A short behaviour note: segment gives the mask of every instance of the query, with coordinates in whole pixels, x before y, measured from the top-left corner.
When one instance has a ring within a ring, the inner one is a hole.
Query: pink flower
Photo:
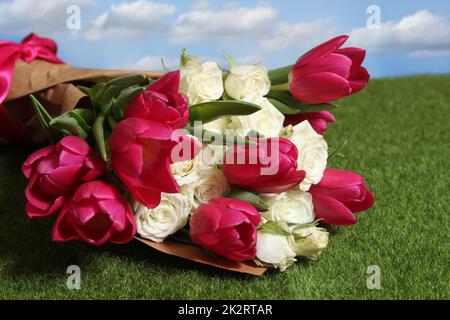
[[[197,210],[193,215],[190,222],[190,236],[192,241],[218,255],[226,258],[232,261],[243,261],[253,259],[256,254],[256,249],[257,227],[260,221],[260,215],[256,209],[250,204],[240,200],[225,198],[216,198],[211,200],[208,204],[201,204]]]
[[[280,193],[288,190],[302,182],[306,174],[304,170],[297,170],[297,165],[298,151],[295,145],[287,139],[283,138],[264,138],[256,140],[258,145],[242,146],[236,146],[229,148],[225,156],[224,163],[222,167],[224,175],[226,176],[230,183],[237,185],[255,192],[270,193]]]
[[[70,241],[74,240],[81,241],[94,245],[102,245],[108,241],[113,243],[122,244],[131,241],[136,232],[135,219],[133,215],[129,203],[122,199],[118,189],[113,185],[105,181],[97,180],[83,184],[79,187],[72,198],[63,208],[53,228],[52,239],[55,241]]]
[[[292,125],[294,126],[299,123],[307,120],[313,128],[318,134],[323,134],[327,130],[327,126],[329,122],[335,122],[335,118],[331,112],[325,111],[320,111],[318,112],[299,113],[298,115],[286,116],[285,123],[284,121],[284,126]]]
[[[109,140],[111,151],[112,166],[115,173],[124,184],[135,199],[149,208],[154,208],[159,204],[161,193],[175,193],[179,192],[179,187],[171,172],[170,166],[173,162],[183,160],[181,159],[172,159],[172,152],[174,148],[180,144],[184,147],[193,145],[192,140],[193,139],[174,133],[168,125],[139,118],[129,118],[122,121],[114,128]],[[193,152],[187,156],[188,159],[192,159],[195,153]],[[174,157],[179,155],[174,153]]]
[[[363,177],[353,172],[334,169],[326,169],[323,178],[319,184],[311,186],[310,192],[313,198],[314,210],[317,217],[327,224],[342,225],[353,225],[357,220],[353,213],[360,212],[369,209],[374,203],[374,195],[366,188]]]
[[[92,180],[104,174],[105,167],[103,161],[98,157],[93,155],[90,147],[84,140],[76,136],[66,136],[55,145],[48,146],[33,153],[28,158],[24,163],[22,169],[25,176],[30,180],[25,191],[27,202],[25,210],[30,217],[44,217],[52,214],[59,210],[65,202],[73,193],[81,183]]]
[[[347,40],[349,36],[339,36],[324,43],[312,49],[297,60],[290,73],[289,89],[292,95],[297,99],[308,104],[319,104],[335,100],[355,93],[363,89],[367,84],[370,77],[366,69],[361,65],[365,57],[365,50],[358,48],[340,48]]]
[[[180,77],[180,71],[175,71],[165,75],[147,88],[144,92],[130,102],[125,109],[125,118],[136,117],[166,124],[173,129],[185,128],[189,118],[188,102],[185,96],[178,92]]]

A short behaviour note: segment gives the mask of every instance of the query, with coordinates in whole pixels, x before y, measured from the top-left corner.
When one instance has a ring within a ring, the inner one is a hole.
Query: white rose
[[[278,268],[283,271],[288,267],[293,264],[296,260],[295,258],[296,254],[291,247],[291,243],[294,241],[292,236],[286,237],[288,236],[269,234],[271,233],[258,232],[257,236],[256,249],[256,257],[265,264],[267,264],[273,267]]]
[[[179,193],[175,194],[163,194],[161,196],[161,203],[155,208],[151,209],[139,203],[135,202],[134,207],[135,216],[136,220],[137,232],[142,237],[159,243],[164,241],[165,238],[175,233],[187,224],[187,220],[191,210],[188,200],[185,196]]]
[[[224,90],[223,85],[222,72],[216,62],[210,61],[200,64],[195,60],[183,68],[181,72],[180,91],[186,95],[191,105],[217,100],[222,96]]]
[[[303,121],[292,128],[289,139],[296,145],[298,152],[297,169],[306,171],[306,176],[300,185],[300,190],[304,191],[308,191],[311,185],[319,183],[323,176],[323,174],[327,164],[328,152],[328,146],[322,135],[316,133],[308,121]]]
[[[269,78],[267,69],[265,67],[257,65],[249,65],[232,68],[225,81],[225,89],[228,95],[235,100],[252,100],[267,95],[270,90],[271,84]]]
[[[222,164],[223,160],[227,147],[223,145],[207,144],[202,150],[196,157],[196,161],[199,169],[197,170],[201,170],[206,169],[212,166]]]
[[[229,118],[227,117],[222,117],[218,119],[207,123],[203,124],[203,129],[205,129],[205,130],[217,133],[223,133],[226,131],[229,120]]]
[[[212,199],[218,197],[222,197],[229,192],[230,188],[229,184],[226,178],[223,174],[221,170],[214,166],[210,166],[199,171],[199,177],[196,184],[195,183],[193,191],[196,202],[195,208],[201,203],[208,203]]]
[[[181,161],[171,164],[171,170],[174,177],[177,182],[180,186],[191,183],[195,182],[198,178],[198,174],[197,169],[198,165],[196,161],[194,160]]]
[[[321,253],[323,249],[327,247],[329,238],[329,233],[322,228],[312,227],[300,229],[295,236],[294,249],[297,255],[306,257],[311,259],[316,260]]]
[[[269,206],[268,217],[274,221],[282,221],[287,223],[304,224],[312,222],[315,220],[315,216],[313,208],[312,197],[309,193],[296,190],[291,190],[291,191],[279,194],[273,197],[271,197],[266,201]]]
[[[283,127],[283,123],[285,118],[283,114],[274,107],[267,98],[260,98],[252,102],[261,107],[261,110],[247,116],[235,116],[231,117],[231,121],[228,125],[228,128],[233,130],[236,135],[243,137],[253,130],[261,134],[266,137],[278,137]]]

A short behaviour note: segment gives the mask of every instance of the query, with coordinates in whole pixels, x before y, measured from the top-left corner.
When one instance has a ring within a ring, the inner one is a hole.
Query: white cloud
[[[361,28],[353,30],[350,35],[350,44],[366,48],[369,51],[381,53],[390,52],[407,52],[413,57],[418,58],[429,57],[450,54],[450,22],[442,17],[434,15],[426,10],[421,10],[412,15],[405,17],[398,22],[387,22],[381,25],[380,29],[373,29]]]
[[[322,42],[334,34],[327,28],[331,20],[329,19],[321,19],[309,22],[300,22],[293,24],[282,22],[268,34],[259,41],[260,49],[263,51],[272,51],[281,50],[293,46],[309,47],[310,45]]]
[[[174,5],[153,2],[145,0],[137,0],[139,1],[121,3],[117,5],[113,4],[109,11],[103,13],[96,18],[88,27],[86,33],[86,37],[90,40],[98,40],[104,37],[112,37],[123,40],[134,40],[147,37],[151,33],[159,30],[163,23],[162,21],[164,17],[174,14],[176,9]]]
[[[267,5],[260,5],[253,7],[244,7],[228,6],[220,9],[211,7],[204,2],[197,4],[193,10],[178,16],[172,29],[171,30],[169,39],[173,42],[180,43],[190,43],[202,41],[218,41],[242,39],[249,36],[256,36],[260,37],[274,27],[273,26],[279,15],[278,11]]]
[[[137,61],[133,62],[128,61],[121,64],[116,68],[121,69],[139,70],[152,71],[158,71],[163,70],[161,59],[163,59],[165,66],[171,70],[178,69],[179,59],[175,59],[159,56],[145,56]]]
[[[1,33],[7,32],[9,34],[23,35],[30,32],[35,32],[42,35],[49,35],[61,32],[67,31],[66,22],[69,16],[66,9],[71,5],[77,5],[81,7],[81,12],[96,5],[96,1],[92,0],[42,0],[38,1],[34,0],[13,0],[0,3],[0,14],[1,12],[0,27]]]

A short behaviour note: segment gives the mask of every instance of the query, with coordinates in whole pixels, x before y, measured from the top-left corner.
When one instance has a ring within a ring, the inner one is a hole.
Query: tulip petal
[[[297,60],[295,67],[302,66],[309,64],[318,60],[328,55],[343,45],[347,40],[350,37],[346,35],[342,35],[334,38],[323,43],[317,46],[306,53]]]
[[[327,56],[316,62],[308,65],[296,70],[295,77],[304,77],[315,74],[320,73],[327,72],[336,74],[345,79],[348,79],[352,63],[351,59],[344,55],[332,53]]]
[[[157,91],[174,92],[178,92],[180,80],[180,74],[179,70],[171,72],[170,72],[165,75],[159,79],[147,88],[148,91]]]
[[[334,53],[344,55],[351,59],[352,63],[352,69],[356,69],[360,67],[362,64],[365,58],[366,54],[366,50],[359,48],[352,47],[349,47],[345,48],[340,48],[335,50]]]
[[[85,155],[86,155],[90,152],[90,148],[89,146],[84,140],[77,136],[67,136],[65,137],[59,141],[58,145],[62,146],[64,148],[74,154]]]
[[[347,96],[351,93],[351,88],[349,82],[345,79],[335,74],[326,72],[316,74],[302,78],[298,78],[290,84],[290,90],[295,98],[305,103],[314,104],[326,103]]]
[[[33,168],[36,164],[37,161],[42,159],[50,154],[54,151],[55,147],[54,145],[50,145],[37,151],[33,153],[27,158],[22,167],[23,174],[24,174],[26,178],[30,179],[33,169]]]
[[[330,197],[321,196],[313,194],[313,198],[314,210],[317,218],[322,219],[321,221],[326,224],[339,225],[350,225],[355,224],[357,220],[351,211],[340,202]]]

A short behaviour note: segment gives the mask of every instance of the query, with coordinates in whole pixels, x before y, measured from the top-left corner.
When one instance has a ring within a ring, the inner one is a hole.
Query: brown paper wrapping
[[[12,85],[4,104],[4,108],[16,124],[20,127],[22,135],[33,143],[43,143],[45,140],[45,136],[35,116],[31,102],[28,96],[33,93],[48,110],[52,116],[56,116],[73,109],[77,107],[90,107],[90,102],[86,95],[77,88],[73,83],[78,83],[89,84],[106,81],[121,76],[131,74],[143,74],[149,77],[157,78],[163,75],[163,72],[140,71],[126,70],[104,70],[98,69],[76,68],[63,64],[55,64],[40,60],[35,60],[28,64],[18,59],[14,71]]]
[[[156,78],[161,77],[165,73],[159,72],[121,70],[108,70],[75,68],[61,64],[54,64],[40,60],[36,60],[28,64],[20,60],[16,64],[11,88],[3,107],[14,121],[21,127],[24,135],[30,139],[32,143],[44,143],[46,136],[34,114],[29,95],[34,93],[53,117],[78,107],[90,107],[90,101],[87,96],[76,87],[73,83],[94,83],[106,81],[121,76],[131,74],[143,74],[149,77]],[[209,255],[198,247],[189,244],[168,240],[162,243],[156,243],[136,236],[136,239],[141,242],[161,252],[193,261],[232,271],[258,276],[262,275],[267,270],[250,263],[237,263]]]
[[[200,248],[193,245],[170,240],[166,240],[162,243],[156,243],[139,237],[135,237],[136,239],[149,246],[157,250],[165,253],[171,255],[197,262],[232,271],[259,276],[263,274],[268,268],[259,267],[252,263],[242,263],[234,262],[216,257],[208,254]]]

